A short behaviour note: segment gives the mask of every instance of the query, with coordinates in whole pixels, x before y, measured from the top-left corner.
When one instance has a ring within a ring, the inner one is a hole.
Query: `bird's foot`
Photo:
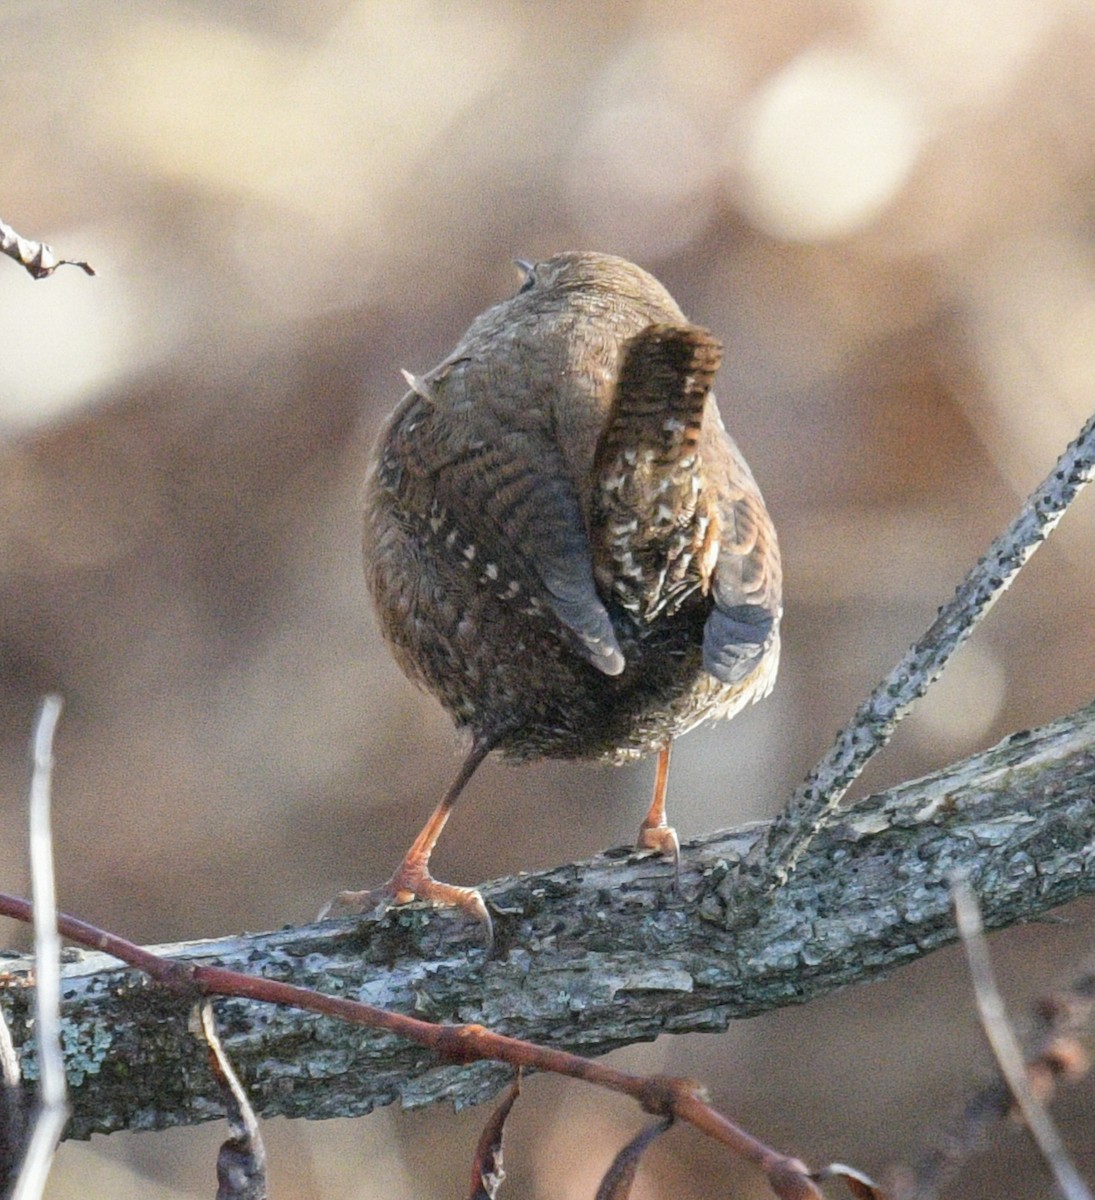
[[[354,913],[378,917],[392,907],[407,904],[417,899],[441,907],[452,907],[461,909],[477,920],[483,929],[488,955],[493,945],[493,922],[481,894],[477,889],[447,884],[434,879],[424,867],[404,861],[390,879],[379,888],[361,891],[342,891],[320,911],[319,920],[331,914]]]
[[[680,849],[678,836],[674,828],[664,823],[649,823],[645,820],[641,826],[636,845],[639,849],[656,851],[672,861],[674,869],[675,886],[679,887],[680,873]]]

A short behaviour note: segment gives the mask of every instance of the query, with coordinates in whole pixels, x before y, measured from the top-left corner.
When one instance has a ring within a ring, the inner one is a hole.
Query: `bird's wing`
[[[452,552],[462,554],[495,585],[498,596],[550,620],[551,613],[572,636],[570,641],[587,660],[606,675],[619,675],[626,665],[609,616],[596,591],[591,555],[580,505],[558,449],[544,430],[507,421],[497,405],[477,406],[474,422],[463,417],[458,395],[463,385],[459,364],[448,363],[444,374],[414,382],[391,426],[392,459],[409,465],[398,485],[404,503],[430,522],[436,536],[451,539]],[[435,402],[435,392],[446,388],[444,405]]]
[[[715,502],[719,530],[717,555],[708,584],[714,605],[705,626],[704,663],[707,670],[725,683],[738,683],[750,675],[771,648],[777,636],[781,610],[782,573],[775,530],[749,468],[734,444],[720,429],[721,452],[727,456],[729,471],[725,474]]]

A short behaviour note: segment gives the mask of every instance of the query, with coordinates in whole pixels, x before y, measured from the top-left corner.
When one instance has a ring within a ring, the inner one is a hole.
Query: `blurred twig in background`
[[[1024,1056],[1008,1018],[993,972],[978,902],[965,878],[957,878],[951,887],[958,929],[969,965],[974,994],[985,1033],[1016,1106],[1048,1167],[1064,1200],[1092,1200],[1092,1194],[1077,1172],[1044,1105],[1031,1085]]]
[[[88,275],[95,275],[95,271],[87,262],[63,259],[58,259],[49,245],[25,239],[0,219],[0,252],[7,255],[26,268],[34,279],[48,278],[59,266],[72,265],[79,267]]]

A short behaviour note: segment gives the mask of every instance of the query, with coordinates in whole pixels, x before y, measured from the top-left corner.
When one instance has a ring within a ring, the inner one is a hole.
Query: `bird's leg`
[[[402,905],[417,898],[437,905],[461,908],[477,919],[484,929],[488,950],[493,940],[492,920],[480,893],[474,888],[455,886],[435,880],[429,873],[429,859],[458,798],[475,771],[496,743],[497,738],[485,737],[474,742],[452,784],[408,850],[391,878],[378,889],[356,892],[348,891],[340,893],[324,913],[334,907],[382,911],[391,905]]]
[[[666,823],[666,798],[672,741],[666,741],[659,751],[656,772],[653,797],[648,811],[641,825],[637,844],[639,848],[658,851],[673,861],[675,871],[679,878],[679,842],[675,829]]]

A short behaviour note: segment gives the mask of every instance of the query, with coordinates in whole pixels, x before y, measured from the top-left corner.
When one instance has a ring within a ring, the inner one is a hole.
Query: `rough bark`
[[[750,894],[765,894],[786,879],[871,757],[887,744],[899,722],[936,681],[956,649],[966,641],[1095,475],[1095,417],[1093,413],[1058,459],[1053,469],[1026,500],[1017,515],[967,574],[952,599],[942,606],[931,626],[875,688],[840,732],[831,748],[794,793],[785,809],[770,825],[739,873],[749,884]],[[753,868],[769,875],[758,886]],[[775,871],[767,870],[774,859]]]
[[[970,878],[990,929],[1025,920],[1095,890],[1095,705],[1036,731],[1021,733],[951,768],[856,803],[821,829],[787,883],[750,919],[734,908],[735,866],[765,832],[762,824],[708,836],[685,847],[678,894],[664,860],[620,851],[542,873],[498,881],[483,888],[496,922],[496,956],[485,962],[479,929],[458,914],[407,907],[378,920],[345,919],[296,929],[160,948],[171,957],[219,963],[445,1022],[481,1022],[494,1030],[592,1055],[666,1032],[722,1030],[727,1022],[888,972],[955,939],[948,884],[956,871]],[[74,1115],[67,1136],[193,1123],[223,1115],[204,1050],[187,1031],[188,1003],[102,955],[71,952],[62,983],[66,1059]],[[439,1065],[427,1051],[385,1035],[310,1014],[224,999],[215,1004],[222,1037],[259,1114],[322,1117],[359,1114],[396,1100],[413,1107],[447,1099],[461,1106],[484,1100],[509,1074],[498,1064]],[[27,961],[12,959],[0,980],[0,998],[30,1079],[36,1070],[28,1020],[32,995]]]

